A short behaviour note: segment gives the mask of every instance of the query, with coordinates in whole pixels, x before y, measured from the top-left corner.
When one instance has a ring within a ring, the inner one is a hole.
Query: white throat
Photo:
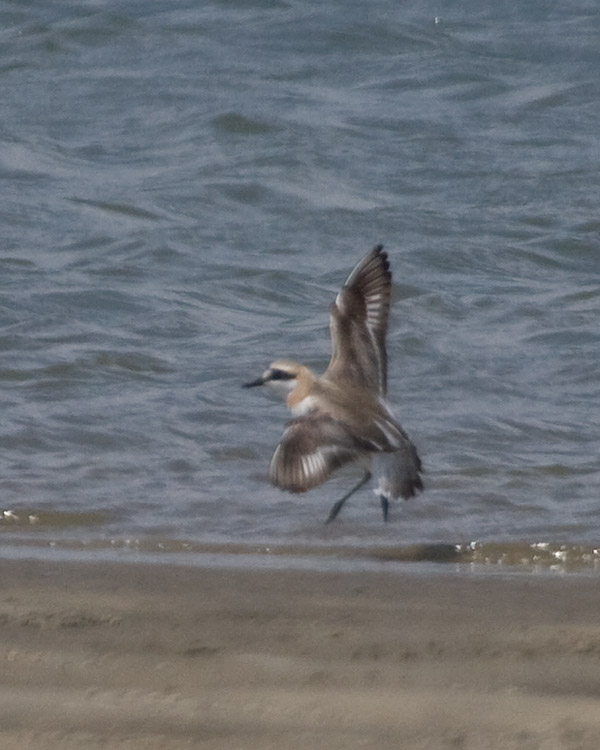
[[[265,383],[274,395],[285,401],[290,392],[294,390],[297,384],[296,378],[289,380],[270,380]]]

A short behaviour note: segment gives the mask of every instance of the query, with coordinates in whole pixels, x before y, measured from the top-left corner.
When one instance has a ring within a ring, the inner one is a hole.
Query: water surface
[[[214,2],[32,2],[6,2],[0,12],[0,70],[3,104],[0,143],[0,395],[3,416],[0,439],[0,545],[124,547],[239,545],[412,549],[412,545],[501,544],[514,551],[546,543],[592,555],[599,538],[600,150],[600,10],[584,0],[549,9],[546,3],[418,3]],[[344,475],[305,496],[285,495],[266,482],[267,465],[287,416],[282,406],[238,387],[278,356],[294,357],[322,370],[329,359],[327,307],[355,262],[377,241],[386,244],[394,273],[389,392],[424,459],[426,491],[419,499],[393,508],[386,526],[370,490],[351,499],[337,523],[323,526],[330,506],[355,479]]]

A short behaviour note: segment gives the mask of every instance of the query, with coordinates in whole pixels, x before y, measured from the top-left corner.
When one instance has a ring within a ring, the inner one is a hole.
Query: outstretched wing
[[[357,265],[351,273],[330,309],[330,326],[332,342],[332,357],[324,376],[330,380],[346,380],[363,387],[375,388],[384,395],[387,387],[387,358],[385,342],[391,297],[391,275],[388,258],[381,245],[377,245]]]
[[[304,492],[321,484],[337,469],[366,455],[367,447],[362,445],[343,425],[327,415],[308,415],[291,421],[273,455],[269,470],[270,481],[276,486],[288,491],[296,493]]]

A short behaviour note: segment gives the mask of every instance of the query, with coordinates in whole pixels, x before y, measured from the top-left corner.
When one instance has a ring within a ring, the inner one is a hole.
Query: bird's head
[[[272,390],[276,392],[285,398],[290,392],[296,388],[298,381],[298,377],[302,371],[302,366],[294,362],[287,360],[276,360],[270,364],[260,377],[253,381],[244,384],[243,387],[248,388],[264,385],[270,386]]]

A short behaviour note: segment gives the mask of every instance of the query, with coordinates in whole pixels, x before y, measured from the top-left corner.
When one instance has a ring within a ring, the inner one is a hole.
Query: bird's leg
[[[379,497],[383,514],[383,518],[384,522],[387,521],[388,518],[389,502],[386,496],[380,493]]]
[[[371,479],[371,472],[367,471],[357,485],[355,486],[339,500],[334,504],[325,523],[329,523],[335,519],[347,499]]]

